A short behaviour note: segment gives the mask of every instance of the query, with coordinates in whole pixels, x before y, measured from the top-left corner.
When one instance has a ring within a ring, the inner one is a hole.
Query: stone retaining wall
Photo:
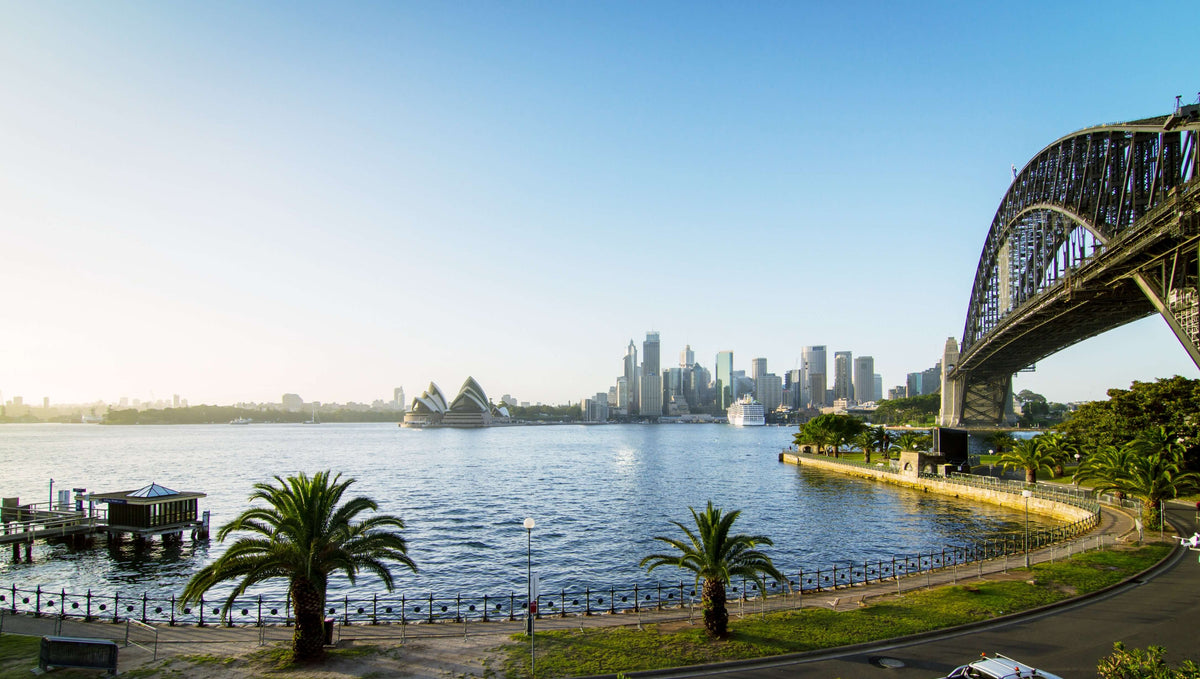
[[[993,504],[1019,511],[1024,511],[1026,499],[1019,494],[977,487],[924,477],[903,475],[896,473],[791,453],[783,452],[779,458],[781,462],[802,466],[810,466],[848,475],[936,493],[948,496]],[[1078,506],[1034,496],[1028,499],[1028,508],[1030,512],[1071,523],[1092,517],[1093,512]]]

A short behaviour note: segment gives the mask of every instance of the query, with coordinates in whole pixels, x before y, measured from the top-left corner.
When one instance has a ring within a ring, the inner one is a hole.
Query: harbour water
[[[214,530],[245,508],[252,485],[282,475],[331,469],[357,479],[350,492],[375,498],[384,512],[400,515],[418,573],[396,572],[400,593],[504,593],[525,589],[527,537],[534,569],[546,589],[677,581],[685,575],[662,567],[649,575],[637,566],[642,557],[667,548],[652,537],[679,533],[670,521],[691,522],[688,506],[702,507],[709,500],[727,509],[741,509],[738,532],[767,535],[776,542],[767,552],[786,573],[929,551],[1022,529],[1025,514],[781,464],[777,453],[790,443],[794,427],[739,428],[722,425],[533,426],[469,430],[410,430],[390,424],[121,426],[39,424],[0,426],[0,496],[20,496],[23,502],[46,502],[51,478],[56,489],[78,487],[99,492],[133,489],[154,482],[174,489],[207,492],[200,507],[211,511]],[[100,537],[90,549],[37,543],[33,563],[12,563],[7,553],[0,554],[0,585],[130,593],[177,594],[191,574],[224,551],[222,542],[107,546]],[[354,592],[383,592],[379,582],[363,575]],[[283,591],[280,582],[254,591],[275,595]],[[330,584],[333,591],[349,591],[349,584],[339,579]],[[537,521],[530,536],[521,526],[527,516]]]

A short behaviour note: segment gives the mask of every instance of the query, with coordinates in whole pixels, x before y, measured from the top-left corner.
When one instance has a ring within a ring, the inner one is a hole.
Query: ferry
[[[728,423],[734,426],[765,426],[765,408],[749,395],[745,395],[727,409]]]

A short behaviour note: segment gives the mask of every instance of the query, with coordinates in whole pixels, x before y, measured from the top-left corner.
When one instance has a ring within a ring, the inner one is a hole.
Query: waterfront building
[[[617,383],[615,387],[616,393],[616,407],[623,412],[628,412],[630,407],[630,402],[631,398],[629,382],[627,378],[623,376],[617,378]]]
[[[715,399],[718,407],[724,412],[734,401],[733,392],[734,387],[732,378],[733,374],[733,351],[720,351],[716,357],[715,383],[716,389]]]
[[[285,393],[281,399],[281,403],[284,410],[291,412],[298,412],[302,410],[304,406],[304,403],[302,399],[298,394],[290,393]]]
[[[396,387],[394,390],[394,395],[392,403],[393,408],[399,410],[405,409],[406,405],[406,400],[403,387]]]
[[[453,400],[448,403],[444,395],[436,384],[431,382],[428,389],[420,396],[414,399],[411,407],[405,415],[402,426],[415,428],[426,427],[479,428],[509,422],[509,412],[505,406],[498,407],[490,403],[483,389],[473,377],[468,377]]]
[[[887,399],[893,400],[907,397],[907,388],[903,385],[899,385],[888,390]]]
[[[820,407],[826,404],[826,346],[822,345],[815,345],[802,348],[802,388],[801,405],[805,407]]]
[[[641,377],[638,415],[650,418],[656,418],[661,415],[663,403],[662,388],[662,376],[657,374],[646,374]]]
[[[860,403],[874,402],[874,385],[875,377],[873,356],[859,356],[853,360],[854,369],[853,392],[855,396],[854,400]]]
[[[782,379],[773,373],[765,373],[755,379],[755,399],[767,411],[772,411],[779,407],[783,401],[783,394]]]
[[[586,398],[582,400],[582,413],[585,422],[606,422],[609,418],[608,395],[600,391],[591,398]]]
[[[852,379],[852,352],[846,351],[834,352],[834,375],[833,394],[834,400],[843,399],[849,401],[854,400],[854,387]]]
[[[447,400],[435,382],[430,382],[428,388],[419,396],[414,399],[409,410],[404,416],[403,426],[410,427],[422,427],[440,424],[448,407]]]
[[[872,401],[880,401],[883,397],[882,376],[877,373],[873,375],[873,380]]]

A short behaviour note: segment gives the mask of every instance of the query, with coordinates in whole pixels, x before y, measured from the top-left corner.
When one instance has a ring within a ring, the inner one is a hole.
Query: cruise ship
[[[726,410],[729,424],[736,426],[765,426],[765,411],[763,405],[755,401],[751,395],[745,395]]]

